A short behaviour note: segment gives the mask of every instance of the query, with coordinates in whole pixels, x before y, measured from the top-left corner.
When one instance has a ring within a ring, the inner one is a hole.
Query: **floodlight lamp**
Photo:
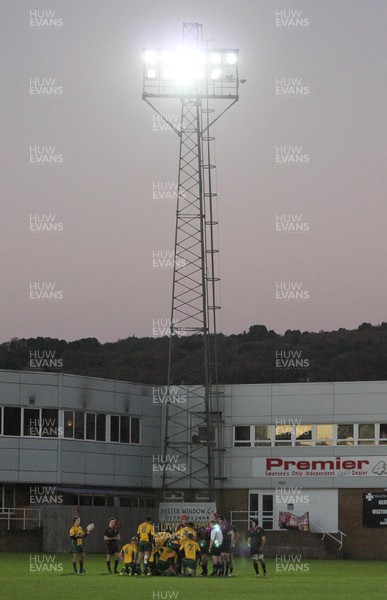
[[[174,62],[175,57],[173,52],[166,50],[168,51],[163,51],[160,56],[160,61],[163,65],[168,66],[172,65]]]
[[[210,61],[212,65],[216,65],[220,64],[221,60],[221,55],[218,53],[215,52],[210,55]]]
[[[235,53],[231,53],[231,52],[226,55],[226,64],[232,65],[236,64],[237,60],[237,56]]]
[[[221,75],[221,69],[212,69],[210,73],[210,79],[212,80],[216,80],[220,79]]]
[[[158,62],[158,54],[155,50],[151,50],[151,49],[145,51],[144,59],[146,64],[154,64]]]

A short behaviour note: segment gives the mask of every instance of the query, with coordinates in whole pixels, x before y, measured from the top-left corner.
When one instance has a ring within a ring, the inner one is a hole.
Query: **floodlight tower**
[[[183,27],[184,45],[179,49],[146,48],[144,57],[143,99],[167,122],[180,138],[180,144],[170,332],[167,395],[163,418],[163,457],[179,457],[185,468],[171,473],[164,470],[162,478],[163,490],[199,489],[208,491],[209,499],[213,500],[215,481],[223,479],[222,466],[222,438],[220,413],[218,409],[218,388],[216,338],[217,284],[219,280],[215,272],[215,256],[218,251],[215,247],[215,206],[216,198],[212,174],[215,167],[211,159],[214,137],[209,129],[238,99],[238,49],[203,49],[201,37],[201,25],[197,23],[185,23]],[[176,126],[162,111],[160,100],[178,101],[181,106],[180,126]]]

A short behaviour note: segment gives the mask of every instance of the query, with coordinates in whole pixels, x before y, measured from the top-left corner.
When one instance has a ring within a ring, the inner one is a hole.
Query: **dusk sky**
[[[221,289],[219,330],[226,334],[243,332],[253,324],[263,324],[281,334],[288,328],[313,331],[356,328],[365,321],[377,325],[387,320],[386,84],[385,41],[387,6],[385,0],[156,0],[17,0],[3,3],[1,23],[1,126],[2,136],[1,183],[0,344],[14,337],[50,337],[71,340],[93,336],[104,342],[132,336],[153,336],[153,320],[170,318],[172,268],[153,267],[153,253],[173,251],[176,202],[154,192],[159,187],[173,189],[178,178],[179,137],[165,128],[142,98],[143,47],[174,47],[182,43],[183,22],[203,23],[203,37],[214,47],[240,49],[239,75],[247,81],[240,86],[240,100],[216,123],[216,189],[219,199],[219,256]],[[281,283],[304,292],[301,300],[278,299],[275,293]],[[39,300],[34,293],[37,283],[56,291],[56,300]],[[35,218],[51,224],[52,231],[37,230]],[[291,231],[283,222],[298,221],[300,231]],[[42,148],[50,163],[37,164]],[[178,117],[179,101],[168,112]]]

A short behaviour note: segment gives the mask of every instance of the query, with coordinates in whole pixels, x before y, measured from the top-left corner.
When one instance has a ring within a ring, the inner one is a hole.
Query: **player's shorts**
[[[183,558],[182,563],[183,568],[188,568],[194,570],[196,570],[197,566],[197,561],[190,559]]]
[[[172,556],[171,558],[167,559],[167,561],[160,561],[159,559],[158,566],[162,571],[169,569],[169,566],[173,565],[174,560]]]
[[[113,542],[108,542],[106,546],[108,555],[109,554],[112,554],[119,553],[119,549],[118,544],[116,541],[111,541]]]
[[[221,551],[224,553],[230,553],[231,551],[231,539],[230,541],[226,540],[228,541],[223,542],[221,546]]]
[[[138,552],[144,553],[147,552],[151,552],[152,550],[152,546],[150,542],[144,541],[140,541],[138,544]]]
[[[209,553],[209,544],[210,544],[209,540],[205,539],[201,540],[200,540],[199,544],[202,554],[208,555]]]
[[[220,556],[222,551],[222,546],[213,546],[211,551],[211,555],[214,556]]]
[[[71,546],[72,548],[72,553],[84,553],[84,550],[82,545],[78,545],[75,543],[73,541]]]

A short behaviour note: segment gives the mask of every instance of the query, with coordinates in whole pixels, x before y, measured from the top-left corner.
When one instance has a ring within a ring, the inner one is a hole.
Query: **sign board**
[[[363,494],[363,527],[378,528],[387,527],[387,493],[383,492],[367,492]]]
[[[253,459],[253,477],[282,477],[307,478],[346,477],[382,477],[387,475],[387,456],[352,456],[340,457],[336,456],[328,457],[288,456],[284,457],[280,456],[274,457],[265,457]]]
[[[211,520],[211,516],[216,510],[216,504],[213,502],[186,503],[182,502],[161,502],[159,505],[159,522],[166,525],[171,524],[178,524],[181,520],[181,516],[185,513],[188,517],[188,521],[191,521],[196,524],[204,524]]]

